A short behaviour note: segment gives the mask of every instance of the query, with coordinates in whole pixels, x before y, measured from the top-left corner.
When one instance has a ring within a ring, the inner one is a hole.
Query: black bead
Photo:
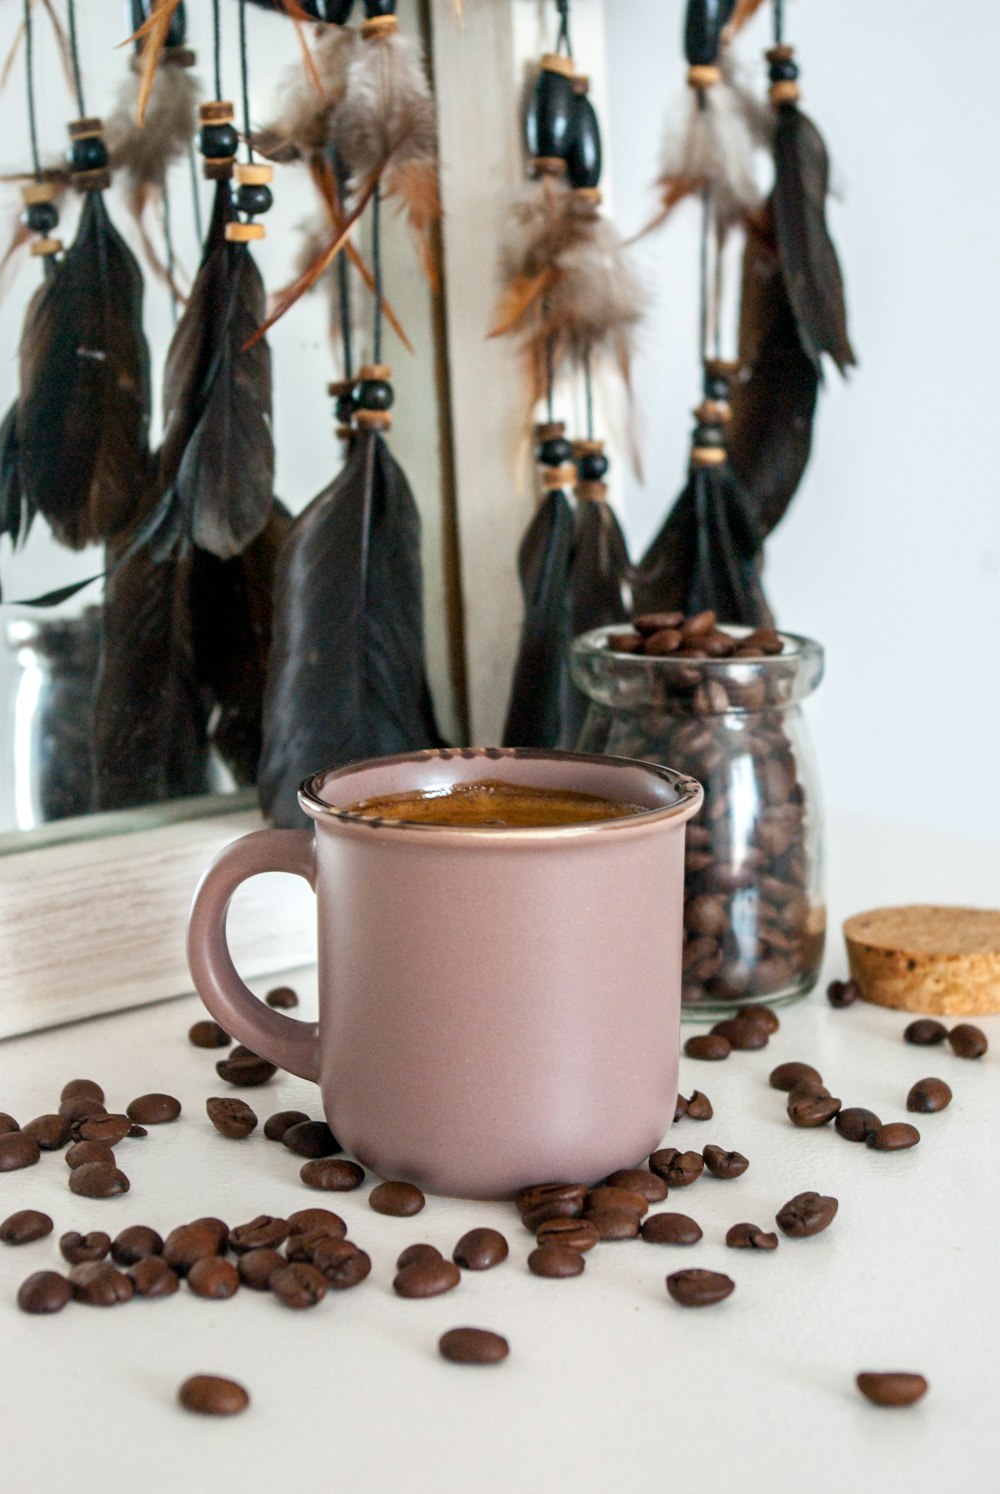
[[[698,423],[695,428],[693,434],[693,443],[698,446],[705,447],[721,447],[725,445],[725,438],[723,432],[718,426]]]
[[[772,82],[789,81],[796,81],[799,76],[799,67],[792,59],[776,59],[769,65],[769,77]]]
[[[303,7],[316,16],[318,20],[340,25],[346,24],[353,8],[354,0],[311,0]]]
[[[185,5],[181,2],[172,16],[164,45],[169,48],[183,47],[186,39],[186,28]],[[130,0],[132,31],[137,31],[149,17],[153,10],[153,0]],[[137,51],[142,47],[141,39],[136,43]]]
[[[690,65],[713,65],[717,61],[722,31],[729,20],[735,7],[735,0],[688,0],[684,31],[684,46],[686,59]]]
[[[231,158],[235,156],[238,144],[238,134],[231,122],[222,124],[206,124],[201,127],[199,135],[199,148],[203,156],[210,160]]]
[[[720,376],[714,376],[706,374],[703,385],[705,397],[710,400],[725,402],[729,400],[730,390],[730,382],[727,378]]]
[[[387,381],[371,379],[360,381],[354,391],[354,400],[357,408],[373,411],[384,411],[390,409],[393,403],[394,393],[392,386]]]
[[[344,425],[351,423],[356,407],[353,397],[348,394],[337,397],[334,409],[337,421]]]
[[[250,216],[257,216],[268,212],[273,204],[273,195],[270,188],[265,184],[241,184],[238,189],[236,195],[236,205],[238,210]]]
[[[21,216],[22,223],[33,232],[44,234],[48,233],[59,223],[59,214],[53,202],[40,202],[29,205]]]
[[[542,442],[539,446],[536,453],[538,461],[547,467],[557,467],[572,460],[573,452],[571,443],[563,437],[553,437]]]
[[[602,166],[602,147],[600,129],[596,113],[590,100],[585,94],[575,95],[575,102],[566,154],[567,178],[574,188],[596,188],[600,181]]]
[[[525,116],[525,135],[528,154],[532,157],[564,158],[569,145],[578,98],[571,77],[542,69],[539,74],[528,100]]]
[[[72,170],[78,172],[102,169],[108,165],[108,152],[104,140],[99,136],[90,136],[79,139],[73,139],[68,152],[68,161]]]
[[[601,453],[589,453],[584,455],[578,460],[577,469],[579,478],[583,481],[600,482],[608,471],[609,463],[607,457]]]
[[[366,18],[370,19],[387,14],[395,14],[397,7],[397,0],[364,0]]]

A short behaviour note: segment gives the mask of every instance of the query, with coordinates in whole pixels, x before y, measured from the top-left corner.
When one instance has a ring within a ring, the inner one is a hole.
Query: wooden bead
[[[576,494],[580,499],[597,502],[607,500],[607,488],[604,483],[595,481],[582,481],[577,484],[575,490]]]
[[[225,225],[225,237],[228,242],[242,243],[264,239],[266,232],[264,225],[257,222],[243,222],[239,220],[232,220]]]
[[[47,257],[61,252],[63,244],[60,238],[42,238],[30,242],[30,254],[34,257]]]
[[[729,360],[718,358],[707,358],[704,363],[705,372],[709,377],[732,380],[740,373],[741,365],[738,360]]]
[[[392,423],[392,417],[390,412],[382,410],[357,410],[355,418],[357,425],[365,428],[379,430],[386,430],[390,428]]]
[[[692,466],[711,466],[723,464],[727,459],[727,453],[724,447],[693,447],[690,460]]]
[[[781,62],[789,61],[794,59],[794,47],[787,44],[780,44],[772,47],[765,52],[765,57],[768,63]]]
[[[699,423],[723,425],[731,421],[731,408],[727,402],[706,399],[692,411]]]
[[[566,487],[571,487],[575,484],[577,476],[575,465],[568,463],[557,467],[543,468],[541,474],[541,486],[545,491]]]
[[[595,187],[582,187],[574,190],[574,195],[575,199],[583,203],[599,207],[603,201],[603,196],[601,190]]]
[[[566,424],[560,421],[549,421],[536,424],[534,430],[534,435],[536,443],[565,436]]]
[[[223,101],[215,100],[202,103],[199,107],[199,117],[201,124],[206,125],[232,123],[235,116],[232,101]]]
[[[384,364],[372,364],[359,367],[357,378],[354,382],[371,380],[387,382],[391,380],[392,372],[391,366]]]
[[[20,193],[23,204],[27,207],[38,204],[55,201],[57,194],[55,183],[43,181],[29,183],[21,187]]]
[[[229,158],[204,158],[202,165],[202,173],[205,179],[213,181],[232,177],[235,157]]]
[[[769,97],[772,104],[778,106],[782,104],[795,103],[801,98],[801,88],[795,81],[787,80],[781,80],[771,85],[769,89]]]
[[[578,458],[583,456],[604,454],[605,445],[604,441],[589,439],[579,439],[572,442],[574,456]]]
[[[242,163],[235,168],[236,180],[242,185],[254,186],[269,184],[273,178],[273,168],[270,164],[262,163]]]
[[[705,89],[713,86],[719,82],[721,77],[721,72],[718,66],[707,64],[696,64],[689,67],[687,77],[688,86],[697,89]]]
[[[555,73],[568,78],[575,78],[575,67],[572,59],[561,54],[546,53],[540,60],[540,67],[542,71]]]
[[[566,163],[562,158],[554,157],[534,157],[531,164],[535,175],[542,176],[563,177],[566,173]]]
[[[378,40],[390,36],[398,30],[399,24],[398,17],[392,14],[369,17],[362,23],[361,30],[362,37],[368,40]]]
[[[356,381],[353,379],[349,379],[330,381],[327,386],[327,392],[330,397],[334,398],[338,398],[352,394]]]
[[[105,191],[111,184],[111,171],[106,167],[88,171],[77,171],[72,174],[72,185],[79,192]]]
[[[98,117],[85,117],[69,122],[67,127],[70,140],[84,139],[103,135],[103,121]]]
[[[349,425],[338,425],[335,430],[335,434],[338,439],[345,443],[349,441],[354,433],[354,428]]]

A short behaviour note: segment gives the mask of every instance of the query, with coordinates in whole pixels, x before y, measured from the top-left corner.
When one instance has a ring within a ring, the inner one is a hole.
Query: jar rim
[[[699,669],[722,672],[745,666],[755,669],[766,667],[776,668],[789,662],[823,662],[824,653],[822,645],[806,636],[775,629],[785,646],[780,654],[745,656],[738,659],[730,656],[700,658],[696,660],[675,655],[655,655],[614,650],[607,646],[610,637],[623,632],[623,624],[600,627],[577,636],[571,644],[572,652],[579,657],[613,659],[618,666],[648,671],[651,667],[668,674],[696,663]],[[756,630],[748,626],[733,624],[719,624],[717,629],[737,639],[748,636]]]

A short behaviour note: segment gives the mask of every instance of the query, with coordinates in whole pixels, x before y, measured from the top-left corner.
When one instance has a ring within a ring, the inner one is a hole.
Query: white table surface
[[[1000,1019],[983,1021],[994,1049],[978,1063],[901,1042],[906,1016],[862,1006],[834,1013],[819,992],[782,1013],[782,1028],[766,1050],[713,1065],[682,1059],[682,1090],[705,1089],[716,1108],[711,1123],[680,1122],[668,1139],[686,1149],[714,1142],[746,1152],[752,1166],[738,1181],[700,1180],[663,1204],[696,1217],[705,1237],[693,1250],[631,1242],[597,1247],[580,1279],[551,1282],[531,1277],[524,1264],[531,1242],[511,1207],[432,1198],[416,1220],[385,1219],[367,1208],[366,1193],[320,1196],[298,1183],[298,1160],[259,1133],[243,1143],[224,1140],[206,1122],[204,1098],[228,1089],[214,1077],[216,1053],[192,1049],[185,1036],[200,1007],[192,997],[0,1044],[0,1106],[24,1121],[51,1108],[68,1078],[98,1078],[113,1107],[160,1088],[183,1100],[182,1119],[118,1150],[133,1186],[125,1198],[92,1202],[69,1194],[62,1154],[44,1154],[38,1167],[0,1177],[0,1214],[38,1206],[56,1220],[52,1237],[21,1248],[0,1247],[0,1488],[7,1494],[57,1494],[80,1486],[114,1494],[200,1494],[216,1488],[408,1494],[603,1494],[610,1488],[785,1490],[978,1494],[1000,1487],[1000,1415],[997,1401],[1000,1193],[995,1170],[1000,1136]],[[333,1206],[374,1260],[369,1280],[300,1314],[248,1289],[219,1304],[189,1294],[102,1311],[73,1304],[51,1318],[24,1316],[13,1305],[18,1283],[33,1270],[62,1266],[56,1243],[62,1231],[174,1225],[211,1212],[234,1224],[264,1212],[281,1215],[312,1204]],[[880,903],[923,899],[998,904],[995,843],[862,821],[839,821],[833,843],[829,976],[844,973],[837,923],[843,914]],[[940,1074],[956,1091],[948,1112],[916,1119],[924,1139],[916,1150],[888,1156],[846,1143],[831,1130],[793,1130],[766,1074],[786,1058],[816,1064],[835,1095],[900,1120],[912,1081]],[[447,1254],[465,1229],[487,1223],[502,1229],[512,1243],[509,1261],[436,1300],[401,1301],[391,1291],[394,1258],[406,1244],[427,1239]],[[724,1231],[740,1219],[771,1226],[776,1208],[805,1188],[837,1195],[841,1211],[826,1234],[763,1254],[726,1250]],[[232,1421],[196,1419],[175,1406],[177,1385],[195,1371],[233,1375],[251,1390],[251,1410]],[[510,1338],[511,1358],[497,1368],[456,1368],[436,1356],[439,1333],[463,1323],[491,1327]],[[893,1411],[869,1407],[853,1386],[859,1369],[919,1369],[932,1384],[920,1407]],[[733,1297],[713,1309],[683,1310],[665,1296],[664,1275],[692,1265],[724,1270],[737,1282]],[[319,1114],[313,1086],[284,1076],[243,1094],[261,1117],[288,1107]],[[293,979],[310,1011],[315,980],[301,971]]]

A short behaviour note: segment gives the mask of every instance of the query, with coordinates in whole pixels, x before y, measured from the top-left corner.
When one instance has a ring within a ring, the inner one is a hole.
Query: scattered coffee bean
[[[411,1265],[423,1262],[435,1262],[443,1259],[441,1252],[434,1246],[427,1243],[415,1243],[402,1251],[398,1257],[396,1263],[397,1270],[400,1271]]]
[[[73,1126],[75,1139],[99,1142],[113,1147],[126,1137],[131,1125],[130,1117],[122,1114],[104,1114],[85,1117]]]
[[[136,1295],[147,1298],[160,1298],[175,1294],[179,1288],[179,1279],[177,1275],[159,1255],[153,1255],[138,1261],[127,1268],[126,1273],[133,1282]]]
[[[235,1265],[219,1255],[200,1259],[194,1263],[187,1276],[188,1286],[197,1296],[214,1300],[224,1300],[236,1295],[240,1282],[240,1275]]]
[[[684,1117],[687,1111],[687,1101],[682,1095],[678,1094],[675,1103],[675,1109],[673,1119],[675,1123]]]
[[[75,1299],[85,1304],[100,1307],[112,1307],[128,1301],[134,1294],[134,1284],[130,1277],[106,1262],[85,1262],[72,1267],[69,1273],[69,1279]]]
[[[268,1118],[264,1126],[264,1135],[266,1139],[273,1141],[281,1141],[288,1130],[301,1123],[306,1122],[310,1119],[305,1113],[297,1111],[281,1111]]]
[[[864,1143],[881,1128],[881,1120],[874,1112],[862,1107],[852,1107],[839,1111],[834,1122],[836,1131],[846,1140],[857,1143]]]
[[[461,1281],[461,1273],[457,1265],[442,1258],[437,1261],[421,1260],[407,1266],[398,1272],[393,1283],[394,1290],[399,1296],[407,1298],[424,1298],[442,1294],[453,1289]]]
[[[362,1167],[354,1162],[338,1159],[322,1159],[307,1162],[302,1167],[299,1175],[302,1182],[308,1186],[323,1191],[347,1192],[355,1190],[363,1183],[365,1175]]]
[[[846,981],[834,980],[828,985],[826,994],[830,1005],[836,1009],[842,1009],[853,1005],[861,996],[861,988],[855,980],[851,979]]]
[[[703,1269],[693,1268],[673,1273],[666,1278],[667,1291],[672,1299],[680,1305],[687,1307],[702,1307],[715,1304],[725,1299],[733,1292],[735,1283],[725,1274]]]
[[[228,1246],[229,1236],[229,1230],[224,1221],[214,1216],[204,1216],[190,1222],[193,1228],[207,1231],[213,1239],[215,1247],[215,1253],[224,1254]]]
[[[375,1212],[392,1217],[413,1217],[425,1207],[425,1197],[421,1190],[414,1185],[403,1181],[384,1181],[376,1186],[369,1195],[368,1204]]]
[[[639,1235],[641,1219],[639,1215],[633,1211],[619,1210],[593,1210],[586,1213],[583,1217],[584,1222],[589,1223],[598,1233],[600,1240],[606,1242],[615,1242],[635,1238]]]
[[[326,1296],[328,1288],[326,1279],[322,1272],[312,1265],[304,1263],[291,1263],[274,1272],[270,1279],[270,1290],[287,1307],[294,1310],[303,1310],[317,1305]]]
[[[129,1191],[130,1185],[128,1177],[116,1167],[101,1163],[86,1163],[71,1170],[69,1174],[69,1187],[74,1194],[94,1199],[105,1199],[121,1195]]]
[[[218,1236],[206,1225],[193,1223],[176,1227],[169,1233],[164,1242],[162,1259],[181,1277],[185,1277],[197,1260],[216,1255],[219,1249]]]
[[[509,1356],[509,1344],[505,1338],[492,1331],[471,1327],[461,1327],[445,1332],[438,1341],[438,1349],[443,1358],[457,1364],[470,1365],[498,1364]]]
[[[270,990],[266,995],[265,1000],[267,1004],[273,1008],[285,1010],[297,1007],[299,1003],[298,995],[292,987],[282,986]]]
[[[903,1035],[906,1042],[913,1045],[924,1046],[938,1045],[944,1042],[948,1035],[947,1029],[941,1022],[931,1019],[917,1019],[909,1024],[905,1029]]]
[[[174,1097],[166,1094],[150,1093],[132,1100],[126,1108],[126,1113],[132,1121],[145,1126],[174,1122],[181,1113],[181,1102]]]
[[[479,1271],[491,1269],[507,1259],[509,1251],[508,1243],[503,1235],[493,1228],[482,1227],[473,1229],[462,1236],[453,1250],[452,1257],[455,1263],[466,1270]],[[567,1221],[574,1227],[578,1221]],[[549,1221],[551,1225],[560,1221]]]
[[[57,1114],[47,1114],[34,1119],[23,1126],[20,1134],[33,1137],[42,1151],[59,1150],[66,1146],[70,1136],[69,1124]]]
[[[803,1062],[792,1061],[783,1063],[772,1070],[769,1079],[770,1086],[777,1090],[788,1092],[801,1082],[808,1080],[822,1086],[822,1078],[816,1069]]]
[[[830,1091],[821,1083],[806,1079],[795,1084],[787,1093],[787,1105],[791,1106],[806,1098],[830,1098]]]
[[[698,1121],[706,1121],[713,1118],[713,1108],[708,1097],[699,1091],[695,1090],[686,1102],[686,1114],[690,1119]]]
[[[332,1211],[317,1207],[296,1211],[289,1215],[286,1221],[290,1235],[299,1234],[321,1234],[343,1239],[348,1231],[344,1220]]]
[[[647,1213],[649,1204],[645,1196],[641,1193],[604,1185],[591,1190],[587,1195],[585,1213],[602,1212],[630,1212],[641,1218]]]
[[[289,1262],[274,1248],[262,1248],[247,1252],[239,1257],[237,1265],[240,1280],[252,1290],[265,1291],[269,1290],[271,1278],[276,1271],[284,1268]]]
[[[107,1256],[111,1248],[111,1238],[106,1232],[92,1231],[85,1234],[70,1230],[60,1237],[59,1245],[60,1251],[66,1261],[71,1265],[100,1261]]]
[[[71,1095],[65,1100],[61,1101],[58,1111],[59,1118],[72,1128],[73,1124],[89,1116],[107,1114],[106,1108],[103,1103],[84,1095]]]
[[[699,1225],[690,1217],[680,1213],[664,1212],[651,1215],[642,1223],[641,1232],[643,1239],[651,1243],[688,1246],[696,1243],[702,1239],[703,1233]]]
[[[22,1131],[0,1134],[0,1172],[19,1170],[35,1164],[40,1160],[41,1150],[35,1137]]]
[[[947,1108],[953,1097],[951,1088],[942,1080],[931,1077],[917,1081],[911,1088],[907,1097],[906,1107],[909,1112],[926,1113],[935,1113]]]
[[[582,1213],[586,1195],[585,1189],[581,1200],[574,1198],[555,1198],[521,1214],[522,1222],[529,1232],[536,1233],[542,1224],[556,1218],[578,1218]]]
[[[791,1238],[802,1238],[816,1235],[825,1230],[832,1222],[838,1210],[838,1199],[828,1196],[823,1196],[811,1190],[792,1197],[776,1215],[776,1221],[783,1232]]]
[[[724,1020],[714,1024],[710,1034],[724,1038],[734,1051],[754,1051],[767,1047],[770,1037],[764,1026],[741,1016]]]
[[[667,1188],[662,1179],[645,1169],[625,1169],[611,1174],[605,1181],[607,1186],[626,1190],[640,1195],[650,1203],[661,1202],[667,1197]]]
[[[794,1126],[801,1128],[818,1128],[827,1124],[835,1117],[842,1107],[842,1101],[836,1097],[811,1093],[798,1093],[793,1091],[789,1098],[787,1112],[789,1119]]]
[[[39,1211],[30,1209],[19,1211],[7,1217],[0,1225],[0,1242],[16,1246],[34,1242],[50,1234],[53,1229],[53,1221],[48,1215]]]
[[[704,1159],[698,1152],[690,1151],[681,1152],[673,1148],[663,1148],[653,1153],[650,1158],[650,1168],[658,1176],[670,1187],[689,1186],[701,1176],[705,1165]]]
[[[325,1235],[318,1238],[313,1247],[311,1264],[322,1273],[330,1289],[340,1291],[355,1287],[369,1275],[371,1270],[371,1260],[367,1253],[348,1240]]]
[[[920,1142],[920,1132],[909,1123],[896,1122],[883,1125],[866,1139],[869,1148],[884,1151],[894,1151],[912,1148]]]
[[[537,1232],[537,1241],[539,1245],[559,1245],[586,1252],[599,1243],[602,1237],[598,1228],[588,1219],[555,1218],[547,1221],[540,1225]]]
[[[87,1079],[75,1079],[66,1083],[63,1087],[60,1094],[60,1102],[65,1101],[74,1096],[81,1096],[97,1102],[103,1104],[105,1100],[105,1093],[102,1087],[94,1081]]]
[[[951,1029],[947,1036],[947,1040],[956,1056],[965,1059],[978,1059],[988,1051],[988,1041],[982,1030],[972,1024],[962,1023]]]
[[[32,1273],[22,1284],[17,1294],[17,1305],[24,1312],[35,1315],[51,1314],[62,1310],[71,1299],[73,1292],[69,1281],[59,1273],[49,1270]]]
[[[198,1414],[216,1416],[228,1416],[242,1413],[250,1403],[250,1396],[243,1386],[234,1381],[216,1375],[195,1375],[186,1380],[179,1389],[178,1398],[181,1405],[187,1410]]]
[[[731,1045],[726,1038],[717,1034],[709,1033],[689,1037],[684,1044],[684,1054],[693,1059],[712,1061],[719,1061],[727,1059],[732,1051]]]
[[[738,1177],[745,1173],[749,1166],[748,1158],[736,1151],[728,1151],[718,1146],[710,1145],[704,1148],[702,1153],[705,1165],[710,1173],[717,1178],[726,1180]]]
[[[204,1019],[193,1024],[188,1033],[190,1043],[196,1047],[207,1049],[227,1047],[232,1043],[232,1039],[218,1023],[209,1019]]]
[[[20,1131],[19,1123],[9,1114],[5,1112],[0,1112],[0,1135],[5,1135]]]
[[[261,1214],[249,1222],[235,1227],[229,1231],[229,1247],[235,1254],[242,1254],[250,1250],[266,1248],[278,1248],[288,1237],[289,1230],[287,1219]]]
[[[258,1124],[257,1116],[250,1106],[236,1097],[209,1097],[206,1102],[207,1115],[213,1127],[223,1136],[232,1139],[243,1139],[250,1135]]]
[[[104,1143],[85,1141],[72,1143],[65,1154],[65,1161],[71,1170],[87,1163],[100,1163],[111,1166],[117,1165],[114,1151]]]
[[[227,1058],[216,1063],[216,1073],[225,1081],[237,1087],[257,1087],[269,1081],[277,1071],[277,1066],[239,1044]]]
[[[919,1373],[898,1372],[861,1372],[856,1377],[856,1384],[863,1395],[876,1406],[899,1407],[913,1405],[923,1397],[928,1388],[928,1381]]]
[[[148,1136],[148,1130],[143,1126],[133,1121],[126,1136],[131,1139],[142,1139]]]
[[[305,1120],[296,1123],[284,1130],[281,1139],[285,1147],[302,1158],[326,1158],[343,1150],[328,1124],[324,1121]]]
[[[527,1263],[530,1271],[538,1276],[550,1279],[561,1279],[581,1275],[585,1268],[585,1260],[582,1252],[563,1245],[546,1245],[539,1246],[529,1254]]]
[[[738,1015],[741,1019],[752,1021],[763,1027],[770,1037],[780,1029],[780,1020],[776,1012],[769,1006],[762,1004],[753,1004],[740,1007]]]
[[[329,1236],[321,1232],[290,1233],[285,1246],[285,1259],[290,1262],[303,1262],[312,1264],[314,1252],[322,1240],[328,1238],[342,1238],[335,1235]]]
[[[763,1250],[767,1251],[777,1249],[779,1239],[775,1233],[763,1231],[753,1223],[737,1223],[727,1231],[725,1243],[729,1248]]]
[[[138,1225],[125,1228],[119,1233],[112,1244],[112,1256],[116,1263],[126,1266],[134,1264],[143,1259],[162,1253],[164,1244],[162,1237],[150,1227]]]
[[[516,1206],[523,1217],[543,1206],[551,1204],[567,1205],[563,1217],[575,1217],[582,1211],[587,1192],[586,1185],[579,1183],[554,1182],[529,1186],[519,1191],[515,1198]]]

